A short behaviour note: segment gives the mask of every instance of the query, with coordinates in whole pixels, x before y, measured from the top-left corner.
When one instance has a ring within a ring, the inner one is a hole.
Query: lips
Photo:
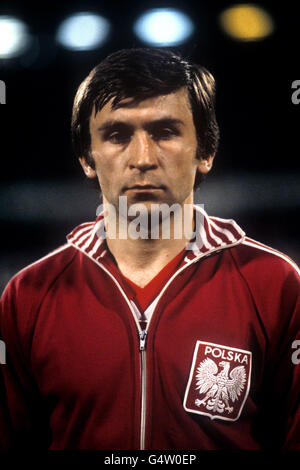
[[[162,189],[161,187],[150,185],[136,185],[128,189],[138,189],[142,190],[151,189]]]
[[[143,191],[144,190],[161,190],[165,189],[165,186],[158,186],[150,184],[145,184],[141,185],[137,184],[138,185],[135,185],[128,187],[125,188],[125,191],[134,189]]]

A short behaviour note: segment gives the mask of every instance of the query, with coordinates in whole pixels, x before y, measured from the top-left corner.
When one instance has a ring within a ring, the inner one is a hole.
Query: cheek
[[[175,173],[176,173],[177,178],[179,173],[184,178],[189,176],[187,175],[193,175],[197,168],[198,161],[197,158],[197,147],[193,145],[187,145],[186,147],[182,146],[174,151],[173,157],[169,159],[169,169]]]
[[[111,157],[105,152],[97,150],[98,151],[92,150],[92,155],[94,160],[97,173],[104,174],[108,173],[108,172],[112,171],[113,163],[113,158],[109,158]]]
[[[92,154],[94,158],[95,164],[95,169],[100,187],[102,192],[107,199],[112,202],[115,196],[117,195],[122,184],[121,172],[120,165],[118,164],[116,156],[102,152],[98,151],[93,151]]]
[[[109,168],[109,163],[103,159],[98,151],[92,151],[91,153],[94,163],[96,174],[102,191],[104,191],[108,185],[109,177],[111,173],[110,169]]]

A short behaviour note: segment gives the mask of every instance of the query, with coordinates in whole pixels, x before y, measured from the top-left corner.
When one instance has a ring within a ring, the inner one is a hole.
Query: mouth
[[[157,186],[149,184],[144,184],[146,185],[136,185],[129,187],[127,187],[123,190],[126,191],[145,192],[150,192],[161,191],[165,190],[165,186]]]

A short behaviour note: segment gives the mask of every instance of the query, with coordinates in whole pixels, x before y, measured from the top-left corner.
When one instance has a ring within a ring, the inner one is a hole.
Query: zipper
[[[145,450],[145,442],[146,420],[146,415],[147,393],[147,377],[146,354],[146,347],[147,331],[142,329],[139,333],[139,340],[140,338],[139,347],[140,353],[141,389],[141,407],[140,430],[140,450]]]
[[[141,330],[139,333],[140,342],[139,344],[139,348],[141,352],[145,351],[146,345],[147,331],[145,330]]]
[[[146,330],[141,328],[138,318],[142,314],[134,302],[129,300],[123,290],[119,287],[129,306],[132,314],[135,321],[138,333],[139,339],[140,365],[140,387],[141,392],[140,405],[140,450],[145,450],[146,419],[147,399],[147,372],[146,349],[146,343],[148,331],[147,331],[150,322],[147,322]],[[117,280],[113,277],[116,283],[118,284]]]

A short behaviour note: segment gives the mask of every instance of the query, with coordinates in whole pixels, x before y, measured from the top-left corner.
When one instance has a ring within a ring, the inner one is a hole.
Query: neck
[[[151,219],[148,215],[142,219],[138,217],[133,220],[125,219],[117,216],[113,216],[110,211],[106,211],[107,201],[103,197],[104,209],[106,214],[105,221],[107,235],[106,239],[108,247],[115,259],[121,272],[134,282],[141,286],[145,285],[170,261],[186,247],[190,240],[193,232],[193,193],[191,193],[181,206],[177,205],[179,210],[174,213],[170,211],[169,217],[163,218],[159,218],[157,224],[150,223]],[[110,230],[113,225],[115,230]]]

